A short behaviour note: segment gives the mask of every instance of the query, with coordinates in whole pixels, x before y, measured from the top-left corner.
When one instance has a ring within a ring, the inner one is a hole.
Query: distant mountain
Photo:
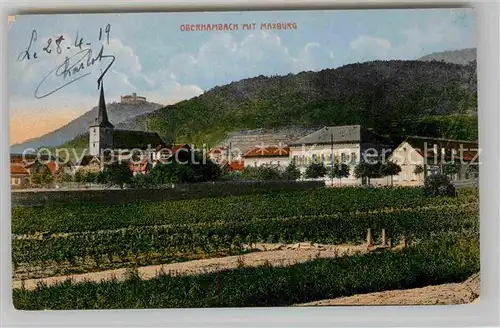
[[[97,106],[86,113],[54,131],[46,134],[38,138],[34,138],[21,143],[12,145],[11,148],[11,153],[20,153],[27,148],[52,147],[58,146],[88,131],[88,127],[92,124],[97,116]],[[106,105],[110,121],[116,126],[120,123],[137,116],[149,113],[164,106],[160,104],[147,102],[138,104],[127,104],[114,102]]]
[[[476,61],[477,57],[475,48],[464,49],[458,50],[448,51],[433,53],[429,54],[418,59],[418,60],[423,61],[431,61],[433,60],[442,62],[455,64],[466,65],[473,61]]]
[[[380,134],[396,139],[403,135],[439,136],[457,139],[477,139],[477,84],[475,64],[461,65],[432,61],[375,61],[348,65],[334,69],[267,77],[262,75],[215,87],[199,96],[129,119],[117,125],[118,128],[132,129],[158,132],[166,142],[189,143],[214,145],[231,142],[247,147],[253,135],[244,140],[237,135],[250,134],[244,131],[259,129],[266,134],[274,133],[284,139],[291,135],[287,129],[307,129],[313,127],[360,124]],[[87,147],[88,139],[80,136],[63,146]],[[234,135],[234,131],[243,131]]]

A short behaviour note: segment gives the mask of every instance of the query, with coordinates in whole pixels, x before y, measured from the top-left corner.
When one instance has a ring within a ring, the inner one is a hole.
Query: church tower
[[[113,133],[114,127],[109,120],[107,113],[105,100],[104,95],[104,90],[103,83],[101,80],[100,87],[100,95],[98,109],[98,116],[94,124],[89,127],[89,143],[90,155],[97,156],[102,156],[105,149],[113,149]]]

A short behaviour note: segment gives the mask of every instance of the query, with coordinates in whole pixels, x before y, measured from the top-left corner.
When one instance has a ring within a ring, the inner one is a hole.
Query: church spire
[[[98,112],[97,125],[101,126],[102,127],[108,127],[112,128],[114,127],[110,122],[108,118],[106,107],[104,92],[103,82],[101,79],[100,84],[100,95],[98,107]]]

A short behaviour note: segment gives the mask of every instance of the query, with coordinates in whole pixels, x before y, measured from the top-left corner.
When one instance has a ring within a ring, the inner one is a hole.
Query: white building
[[[362,182],[354,177],[354,168],[361,161],[376,158],[387,158],[391,151],[391,145],[380,136],[366,129],[359,125],[344,126],[325,127],[290,144],[290,159],[297,164],[302,173],[305,172],[307,166],[313,162],[322,162],[327,168],[337,161],[346,164],[350,167],[350,176],[344,181],[352,183],[358,183]]]
[[[270,165],[285,168],[289,165],[290,161],[289,152],[290,152],[289,147],[285,146],[264,146],[260,147],[256,147],[248,151],[242,156],[245,167],[258,167]]]
[[[474,169],[479,161],[477,157],[478,153],[478,143],[476,142],[446,139],[420,137],[412,136],[406,138],[394,151],[388,159],[399,165],[402,169],[399,175],[393,177],[395,185],[422,185],[425,177],[431,174],[442,172],[443,166],[452,161],[459,164],[459,172],[451,176],[451,181],[458,181],[471,180],[477,178],[478,174]],[[422,169],[422,173],[417,174],[415,170],[418,166]]]

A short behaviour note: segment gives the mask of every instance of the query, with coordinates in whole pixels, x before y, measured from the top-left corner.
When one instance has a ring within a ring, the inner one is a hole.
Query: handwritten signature
[[[94,57],[91,49],[84,49],[69,57],[66,57],[63,63],[53,69],[44,77],[35,90],[35,98],[40,99],[46,97],[54,93],[68,85],[77,81],[92,73],[90,72],[79,74],[87,68],[94,65],[96,63],[100,62],[104,59],[109,58],[110,61],[104,71],[100,75],[97,81],[98,85],[100,85],[102,79],[115,60],[115,55],[107,55],[103,54],[104,49],[104,45],[103,45],[97,55]],[[47,79],[54,76],[58,77],[62,77],[63,84],[49,92],[44,93],[40,95],[39,90]],[[72,78],[68,82],[67,78]]]
[[[48,55],[53,54],[61,55],[66,50],[77,48],[81,50],[70,56],[66,56],[63,62],[52,69],[46,74],[35,89],[35,98],[40,99],[46,97],[79,80],[91,74],[88,70],[88,68],[107,59],[109,60],[108,65],[101,73],[97,80],[99,86],[104,76],[115,61],[115,56],[110,54],[104,54],[105,45],[103,43],[98,53],[94,56],[91,47],[86,48],[83,46],[90,46],[91,42],[85,42],[83,38],[77,33],[75,40],[72,45],[67,45],[66,39],[61,35],[54,39],[48,38],[42,51]],[[40,57],[39,53],[33,50],[33,46],[37,42],[38,36],[38,32],[33,29],[28,46],[24,51],[20,52],[17,59],[20,61],[27,60],[35,60]],[[40,91],[48,79],[55,77],[61,80],[57,87],[45,92]],[[109,44],[109,38],[112,25],[108,24],[105,28],[100,28],[99,33],[99,42],[103,39],[104,33],[106,38],[106,44]]]

